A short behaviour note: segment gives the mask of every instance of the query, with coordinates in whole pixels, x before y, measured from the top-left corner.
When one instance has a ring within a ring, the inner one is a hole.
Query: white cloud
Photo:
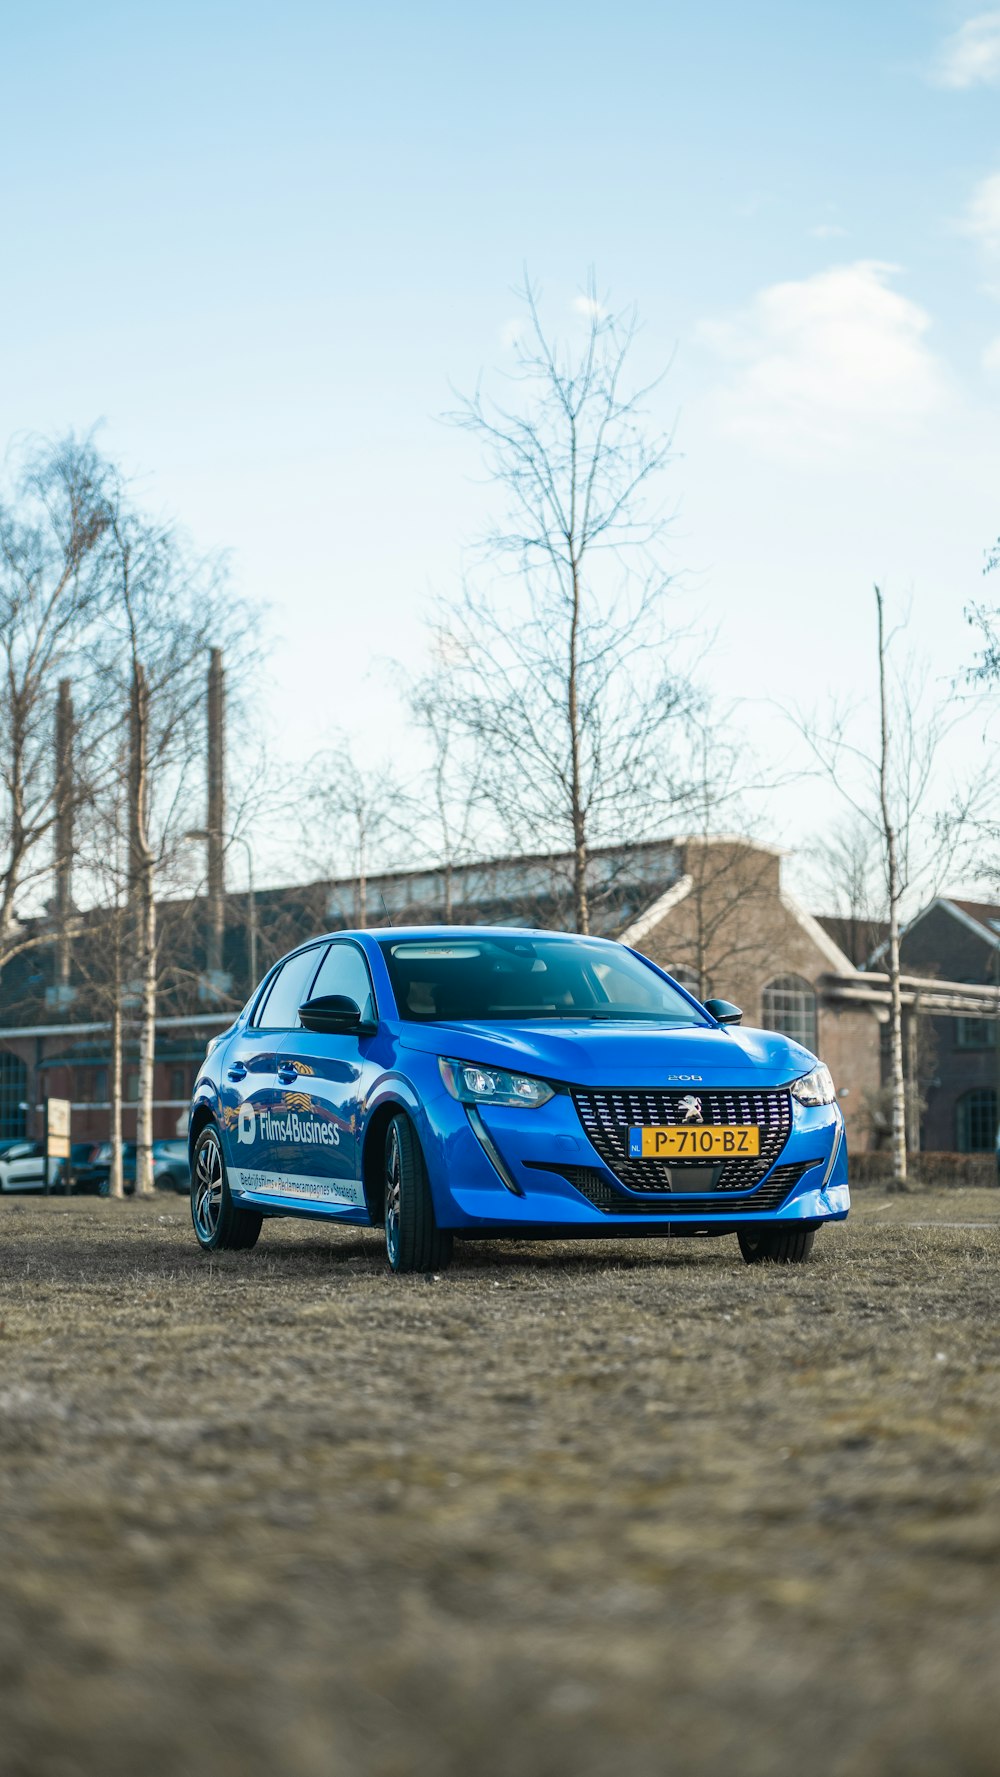
[[[961,231],[977,240],[983,249],[990,255],[1000,255],[1000,171],[983,179],[975,188],[958,225]]]
[[[987,372],[1000,374],[1000,335],[991,341],[984,350],[982,357],[983,367]]]
[[[523,317],[513,317],[502,324],[500,331],[500,338],[501,344],[505,350],[513,350],[518,344],[525,331],[525,323]]]
[[[927,312],[890,286],[896,268],[874,261],[860,261],[828,269],[805,279],[775,284],[760,291],[748,312],[727,321],[702,323],[699,336],[733,365],[733,376],[717,396],[726,426],[783,449],[815,445],[829,449],[856,448],[877,435],[906,426],[941,407],[949,396],[945,374],[924,340],[931,323]]]
[[[979,85],[1000,85],[1000,12],[993,11],[972,17],[943,45],[933,76],[936,84],[955,89],[964,89]]]
[[[596,319],[602,317],[606,311],[604,305],[595,298],[579,293],[573,300],[573,306],[576,312],[584,316],[588,319]]]
[[[846,228],[839,224],[827,222],[814,225],[808,231],[809,235],[818,239],[828,239],[845,237],[848,232]]]

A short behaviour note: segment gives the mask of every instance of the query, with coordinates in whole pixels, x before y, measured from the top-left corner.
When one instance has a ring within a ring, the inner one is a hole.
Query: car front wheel
[[[443,1271],[450,1264],[453,1245],[452,1234],[437,1227],[426,1166],[413,1126],[405,1115],[399,1114],[392,1119],[387,1131],[385,1159],[385,1228],[387,1260],[396,1274]]]
[[[746,1264],[772,1263],[781,1264],[802,1263],[810,1258],[815,1238],[815,1230],[807,1228],[759,1227],[738,1232],[738,1239],[741,1252]]]
[[[228,1186],[219,1136],[215,1128],[207,1127],[199,1136],[194,1157],[191,1208],[194,1231],[201,1247],[208,1251],[248,1249],[256,1245],[263,1219],[260,1213],[237,1206],[233,1201]]]

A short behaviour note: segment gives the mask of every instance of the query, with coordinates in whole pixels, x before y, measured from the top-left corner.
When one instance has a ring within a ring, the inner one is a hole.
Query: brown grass
[[[184,1203],[0,1202],[0,1770],[23,1777],[479,1777],[829,1774],[833,1777],[992,1777],[1000,1767],[999,1194],[955,1189],[897,1199],[866,1191],[850,1223],[822,1234],[809,1267],[745,1269],[732,1241],[459,1248],[455,1269],[439,1282],[388,1278],[376,1236],[273,1223],[255,1253],[207,1261],[195,1250]]]

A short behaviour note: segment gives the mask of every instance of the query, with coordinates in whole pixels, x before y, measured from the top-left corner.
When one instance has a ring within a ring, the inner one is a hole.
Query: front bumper
[[[789,1136],[764,1178],[749,1191],[628,1191],[588,1139],[570,1094],[561,1093],[538,1110],[477,1105],[471,1120],[463,1105],[438,1103],[448,1127],[439,1128],[427,1154],[438,1224],[459,1233],[560,1234],[726,1233],[751,1224],[844,1220],[850,1207],[843,1119],[837,1105],[807,1108],[794,1104]]]

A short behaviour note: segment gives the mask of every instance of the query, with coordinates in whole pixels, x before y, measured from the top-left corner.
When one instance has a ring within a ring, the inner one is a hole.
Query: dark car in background
[[[135,1187],[136,1157],[135,1142],[122,1142],[122,1163],[124,1191],[126,1195],[132,1195]],[[100,1195],[108,1195],[110,1187],[110,1171],[112,1152],[112,1144],[106,1141],[98,1147],[94,1155],[94,1163],[103,1170],[103,1177],[100,1187]]]
[[[154,1182],[157,1188],[174,1190],[180,1194],[189,1195],[191,1186],[191,1176],[188,1144],[186,1139],[154,1141],[153,1148]]]
[[[106,1144],[92,1142],[75,1142],[71,1144],[69,1159],[64,1165],[60,1183],[64,1181],[68,1170],[70,1189],[75,1193],[83,1194],[92,1193],[102,1194],[102,1187],[106,1187],[109,1171],[109,1165],[100,1161],[99,1156]]]
[[[190,1190],[190,1168],[187,1142],[183,1140],[163,1140],[152,1143],[154,1183],[157,1188],[175,1191],[186,1196]],[[127,1196],[134,1194],[136,1174],[136,1144],[130,1141],[122,1143],[122,1159],[124,1191]],[[111,1143],[104,1143],[95,1151],[94,1162],[104,1172],[100,1187],[101,1194],[108,1195],[110,1175]]]

